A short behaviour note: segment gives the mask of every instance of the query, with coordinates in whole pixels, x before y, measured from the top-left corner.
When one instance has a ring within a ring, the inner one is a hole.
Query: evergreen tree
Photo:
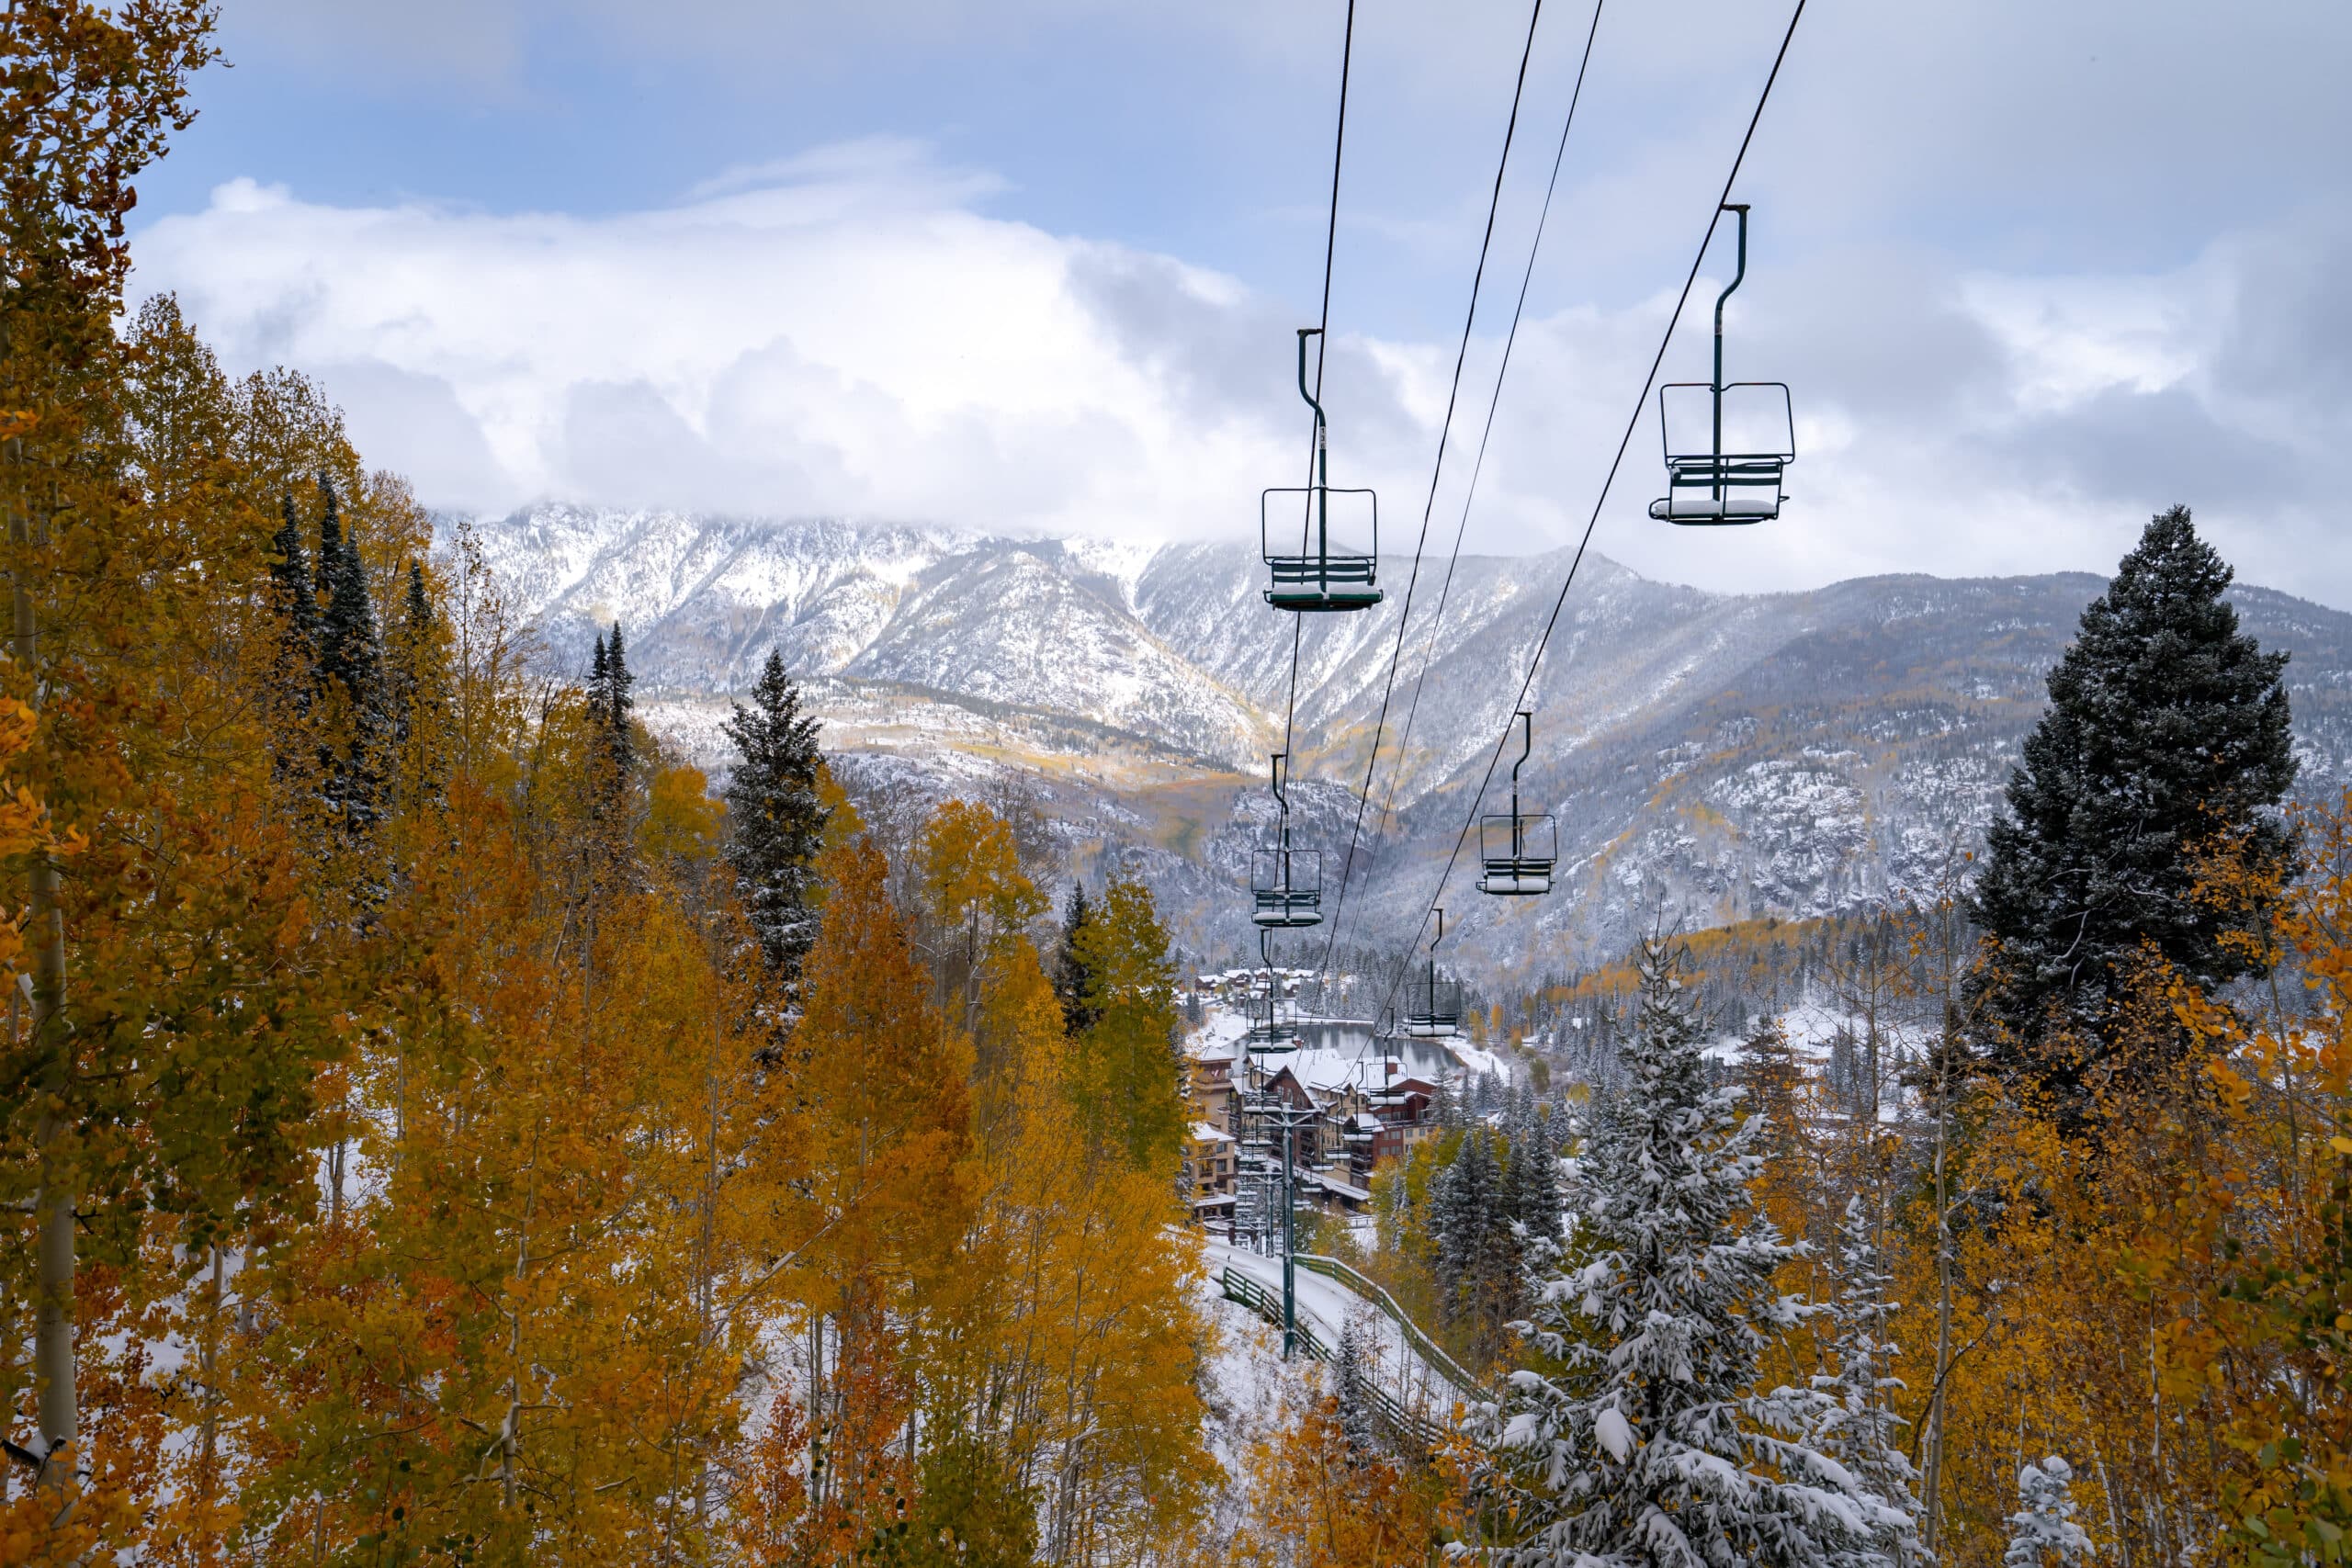
[[[1174,976],[1167,932],[1143,884],[1118,877],[1111,881],[1080,936],[1079,952],[1087,971],[1084,1001],[1093,1020],[1075,1045],[1070,1088],[1087,1141],[1098,1149],[1122,1153],[1132,1169],[1174,1176],[1180,1159],[1185,1118],[1174,994]]]
[[[282,621],[282,646],[287,650],[280,675],[292,678],[289,692],[306,706],[311,666],[317,657],[318,605],[311,572],[291,491],[282,496],[282,525],[270,542],[273,558],[268,564],[271,604]]]
[[[1526,1119],[1509,1144],[1505,1210],[1510,1220],[1521,1226],[1526,1242],[1539,1250],[1544,1243],[1556,1243],[1562,1235],[1562,1211],[1555,1156],[1539,1123],[1532,1116]]]
[[[1532,1568],[1595,1562],[1814,1568],[1832,1554],[1861,1548],[1890,1510],[1803,1440],[1814,1400],[1787,1388],[1757,1393],[1768,1331],[1794,1325],[1808,1309],[1776,1293],[1773,1276],[1799,1249],[1786,1244],[1751,1201],[1753,1123],[1739,1112],[1736,1089],[1709,1084],[1702,1024],[1681,986],[1682,952],[1653,939],[1640,950],[1636,1025],[1623,1048],[1623,1082],[1600,1095],[1571,1200],[1577,1215],[1576,1258],[1545,1281],[1530,1326],[1538,1349],[1564,1371],[1521,1371],[1505,1405],[1489,1408],[1482,1434],[1496,1459],[1487,1484],[1518,1519],[1518,1538],[1496,1561]]]
[[[391,637],[385,669],[387,735],[400,790],[419,800],[439,799],[446,773],[446,760],[441,750],[447,705],[440,627],[420,562],[410,561],[402,615]]]
[[[1437,1090],[1429,1113],[1435,1126],[1442,1132],[1455,1132],[1466,1126],[1467,1119],[1454,1077],[1441,1069],[1437,1075],[1438,1080]]]
[[[1504,1325],[1521,1304],[1523,1246],[1513,1229],[1514,1192],[1491,1129],[1474,1127],[1462,1139],[1454,1159],[1442,1172],[1443,1186],[1433,1197],[1431,1225],[1437,1245],[1434,1269],[1444,1322],[1467,1327],[1481,1352],[1495,1349]]]
[[[435,672],[430,655],[433,640],[434,614],[420,563],[410,561],[401,618],[393,637],[385,672],[386,709],[391,740],[405,745],[414,731],[421,682],[434,679]]]
[[[2145,943],[2193,984],[2207,989],[2250,972],[2259,946],[2229,939],[2262,928],[2267,910],[2201,901],[2194,896],[2198,852],[2217,850],[2257,882],[2284,877],[2295,854],[2290,833],[2273,810],[2295,778],[2282,653],[2263,653],[2222,595],[2233,572],[2194,532],[2187,508],[2177,507],[2154,518],[2109,588],[2083,612],[2078,637],[2049,677],[2050,707],[2030,737],[2007,789],[2007,809],[1992,826],[1972,913],[1997,945],[1996,962],[1976,984],[1998,1063],[2069,1101],[2103,1052],[2100,1032]],[[2073,1031],[2082,1050],[2071,1055],[2035,1048],[2053,1025]]]
[[[1434,1242],[1433,1272],[1439,1290],[1441,1312],[1448,1323],[1461,1320],[1475,1295],[1475,1271],[1484,1247],[1485,1235],[1500,1209],[1499,1175],[1483,1131],[1475,1129],[1463,1135],[1452,1162],[1442,1168],[1432,1181],[1430,1227]]]
[[[1353,1315],[1343,1322],[1332,1365],[1332,1380],[1339,1427],[1351,1456],[1361,1461],[1377,1452],[1376,1412],[1369,1391],[1363,1338]]]
[[[1074,880],[1064,913],[1058,942],[1054,954],[1051,974],[1053,988],[1061,1004],[1067,1032],[1075,1039],[1092,1025],[1098,1015],[1087,999],[1091,979],[1084,953],[1084,936],[1092,918],[1092,910],[1081,880]]]
[[[1917,1529],[1921,1508],[1914,1489],[1919,1478],[1898,1436],[1905,1423],[1891,1408],[1891,1395],[1905,1385],[1889,1371],[1899,1351],[1885,1337],[1895,1304],[1887,1298],[1892,1278],[1884,1271],[1870,1215],[1858,1195],[1849,1201],[1839,1232],[1835,1269],[1840,1293],[1829,1314],[1835,1326],[1828,1347],[1836,1370],[1813,1379],[1822,1402],[1814,1422],[1814,1447],[1841,1465],[1897,1517],[1883,1517],[1867,1550],[1840,1559],[1858,1568],[1879,1562],[1911,1563],[1921,1556]]]
[[[634,704],[630,692],[635,678],[627,667],[622,629],[617,620],[613,626],[605,650],[605,658],[601,716],[614,779],[626,780],[634,773],[637,758],[631,722]]]
[[[723,728],[741,758],[724,792],[729,811],[728,856],[766,963],[789,984],[796,980],[818,927],[811,902],[811,871],[829,815],[818,794],[821,762],[817,718],[801,711],[800,694],[777,652],[771,650],[748,708],[737,704]]]
[[[322,473],[317,479],[322,504],[315,584],[321,600],[316,626],[318,691],[340,704],[334,709],[345,728],[340,747],[330,747],[327,761],[327,793],[330,806],[351,830],[364,829],[375,820],[379,807],[386,694],[378,629],[363,560],[354,540],[341,526],[337,499],[331,479]]]
[[[316,685],[318,603],[292,492],[282,494],[282,525],[271,540],[268,597],[277,623],[277,649],[266,692],[271,714],[277,728],[273,748],[273,772],[281,783],[316,744],[308,730]]]
[[[2086,1533],[2074,1520],[2075,1506],[2070,1489],[2073,1470],[2064,1459],[2053,1456],[2021,1467],[2018,1481],[2020,1509],[2007,1518],[2011,1535],[2003,1560],[2006,1568],[2070,1568],[2090,1554],[2093,1546]]]

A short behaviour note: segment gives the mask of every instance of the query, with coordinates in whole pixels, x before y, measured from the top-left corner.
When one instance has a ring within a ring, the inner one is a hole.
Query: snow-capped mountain
[[[1256,556],[1238,544],[1117,545],[818,521],[768,521],[550,506],[473,525],[483,556],[561,660],[583,668],[595,627],[622,623],[648,721],[712,766],[727,763],[717,724],[775,648],[810,693],[843,777],[868,790],[936,796],[1021,783],[1081,873],[1122,863],[1148,876],[1196,953],[1255,951],[1239,891],[1271,817],[1264,757],[1292,737],[1295,840],[1325,851],[1326,908],[1334,907],[1377,716],[1390,702],[1340,937],[1374,946],[1408,939],[1444,874],[1450,949],[1498,963],[1571,962],[1609,951],[1657,912],[1700,923],[1770,913],[1808,915],[1933,886],[1982,834],[2056,659],[2101,580],[2084,574],[1982,580],[1867,578],[1805,593],[1725,595],[1657,582],[1589,555],[1564,604],[1535,687],[1533,751],[1519,773],[1525,808],[1557,816],[1562,872],[1556,893],[1540,901],[1479,897],[1476,874],[1475,810],[1504,811],[1518,740],[1504,741],[1529,658],[1558,600],[1566,553],[1425,563],[1394,692],[1385,694],[1410,561],[1383,562],[1388,603],[1366,614],[1303,617],[1294,656],[1294,620],[1262,605]],[[2270,590],[2235,592],[2245,625],[2268,647],[2287,648],[2306,794],[2352,783],[2352,617]]]

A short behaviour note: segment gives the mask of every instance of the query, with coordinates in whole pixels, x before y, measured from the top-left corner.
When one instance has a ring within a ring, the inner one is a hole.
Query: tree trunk
[[[41,852],[31,863],[27,944],[32,950],[31,1031],[36,1052],[49,1052],[40,1077],[43,1104],[34,1134],[40,1181],[34,1201],[37,1256],[36,1322],[33,1368],[38,1387],[38,1422],[44,1443],[43,1484],[62,1491],[75,1462],[70,1451],[78,1433],[74,1348],[75,1208],[77,1198],[68,1151],[62,1147],[65,1102],[71,1089],[70,1065],[62,1029],[65,964],[57,867],[51,856]],[[24,460],[20,438],[11,437],[5,446],[9,477],[8,533],[19,554],[13,589],[13,655],[21,669],[37,673],[31,699],[39,705],[39,627],[32,597],[23,575],[33,533],[31,518],[22,503]]]

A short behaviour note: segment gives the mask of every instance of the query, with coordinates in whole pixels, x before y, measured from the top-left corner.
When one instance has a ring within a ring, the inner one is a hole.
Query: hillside
[[[774,648],[806,684],[852,785],[936,795],[1020,783],[1079,870],[1125,864],[1148,877],[1194,952],[1255,950],[1237,894],[1272,807],[1262,785],[1265,753],[1281,745],[1291,661],[1291,622],[1259,603],[1256,558],[1239,545],[1125,546],[818,521],[767,521],[549,506],[475,525],[488,558],[564,662],[582,664],[594,626],[623,622],[648,718],[692,754],[724,767],[718,721]],[[2055,660],[2100,580],[2085,574],[1952,581],[1914,576],[1859,579],[1805,593],[1721,595],[1645,580],[1600,557],[1588,557],[1536,687],[1534,751],[1521,774],[1529,807],[1557,814],[1564,875],[1554,897],[1523,903],[1478,898],[1463,863],[1446,886],[1464,956],[1508,968],[1611,954],[1657,909],[1700,925],[1765,914],[1819,915],[1932,885],[1983,830]],[[1442,573],[1422,582],[1366,828],[1342,938],[1379,944],[1408,934],[1455,842],[1567,563],[1566,553],[1462,559],[1451,585],[1400,776],[1390,777]],[[1389,604],[1365,615],[1310,618],[1300,639],[1294,733],[1298,760],[1297,838],[1339,858],[1347,842],[1410,563],[1388,562]],[[2340,787],[2352,762],[2352,616],[2267,589],[2234,594],[2246,626],[2268,647],[2287,648],[2306,793]],[[1499,809],[1508,757],[1485,806]]]

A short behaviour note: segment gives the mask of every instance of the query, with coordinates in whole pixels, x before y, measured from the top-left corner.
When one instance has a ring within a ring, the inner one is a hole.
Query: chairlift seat
[[[1274,848],[1257,851],[1252,863],[1252,922],[1260,928],[1273,930],[1300,929],[1319,925],[1322,920],[1318,851]]]
[[[1261,557],[1268,569],[1269,586],[1262,594],[1266,603],[1276,609],[1306,612],[1352,612],[1378,605],[1385,596],[1377,585],[1377,499],[1372,490],[1312,486],[1268,489],[1261,493]],[[1372,542],[1369,547],[1356,547],[1329,538],[1329,510],[1332,497],[1366,497]],[[1294,549],[1287,519],[1280,525],[1280,542],[1273,515],[1275,496],[1296,497],[1304,513]]]
[[[1460,980],[1439,978],[1434,974],[1419,988],[1418,1010],[1412,1004],[1411,987],[1408,987],[1408,1009],[1401,1014],[1399,1031],[1406,1037],[1424,1040],[1452,1038],[1460,1032],[1462,987]]]
[[[1252,921],[1259,927],[1270,929],[1301,929],[1319,925],[1322,919],[1319,889],[1273,888],[1255,888]]]
[[[1547,895],[1551,890],[1556,858],[1556,820],[1549,815],[1487,814],[1480,820],[1481,863],[1480,892],[1507,897]]]
[[[1555,863],[1550,860],[1489,860],[1486,863],[1479,884],[1480,892],[1499,897],[1547,895],[1552,889]]]

